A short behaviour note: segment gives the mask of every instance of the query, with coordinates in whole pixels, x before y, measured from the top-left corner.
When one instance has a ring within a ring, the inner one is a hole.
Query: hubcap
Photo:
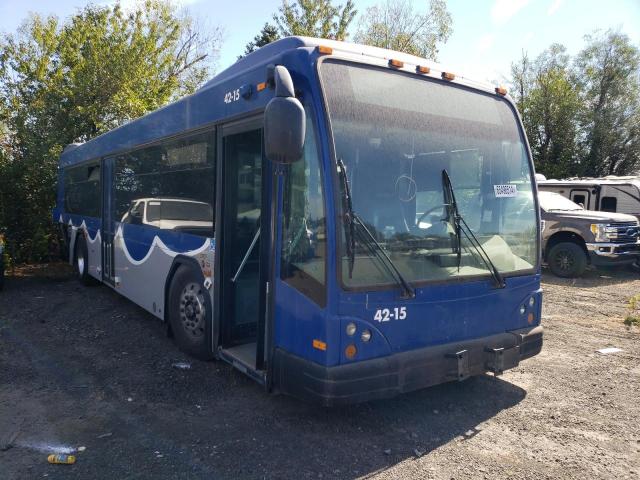
[[[184,330],[190,338],[197,339],[204,335],[206,311],[204,294],[201,286],[197,283],[192,282],[185,286],[180,297],[180,316],[181,324]]]
[[[78,272],[81,276],[84,274],[85,268],[85,260],[82,251],[80,250],[77,255],[77,262]]]
[[[556,264],[560,270],[564,271],[568,271],[572,269],[574,264],[574,260],[572,255],[567,252],[561,251],[556,256]]]

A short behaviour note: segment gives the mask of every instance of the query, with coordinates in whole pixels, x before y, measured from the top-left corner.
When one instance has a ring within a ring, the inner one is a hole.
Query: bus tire
[[[587,266],[588,259],[586,253],[580,245],[572,242],[561,242],[551,247],[547,260],[549,267],[554,274],[559,277],[568,278],[578,277],[583,274]]]
[[[88,273],[88,250],[85,238],[81,235],[77,235],[76,241],[74,259],[74,264],[78,280],[84,285],[88,286],[94,285],[98,282]]]
[[[171,330],[176,344],[183,352],[202,360],[208,360],[213,358],[211,339],[212,335],[212,308],[209,293],[204,287],[202,275],[197,273],[191,268],[184,266],[179,266],[174,275],[169,290],[167,312]]]

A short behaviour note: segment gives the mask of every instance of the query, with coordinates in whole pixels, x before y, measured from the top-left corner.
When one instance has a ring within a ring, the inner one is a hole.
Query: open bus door
[[[271,208],[271,165],[263,156],[263,138],[262,117],[223,126],[219,138],[219,150],[222,163],[219,194],[221,234],[218,241],[219,282],[217,303],[218,339],[218,348],[220,356],[241,370],[264,383],[265,347],[265,326],[267,322],[268,285],[272,270],[270,250]]]
[[[115,286],[115,281],[114,245],[115,237],[115,226],[116,224],[114,202],[114,184],[113,180],[115,164],[115,157],[107,157],[102,160],[102,200],[101,204],[102,214],[101,238],[102,280],[106,283]]]

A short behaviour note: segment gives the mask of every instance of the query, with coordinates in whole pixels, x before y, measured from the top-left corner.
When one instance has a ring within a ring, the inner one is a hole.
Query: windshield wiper
[[[356,226],[360,227],[360,239],[370,252],[377,257],[402,288],[403,292],[402,298],[414,298],[416,293],[403,276],[380,243],[375,238],[360,218],[353,210],[350,188],[346,173],[346,168],[341,158],[337,162],[343,193],[342,195],[347,248],[347,253],[349,260],[349,276],[351,279],[355,260],[355,238]]]
[[[468,226],[462,216],[460,215],[450,177],[446,169],[442,169],[442,183],[445,202],[446,214],[445,220],[449,221],[453,220],[456,240],[456,246],[455,250],[457,254],[458,264],[458,269],[460,268],[461,258],[461,233],[463,233],[480,258],[485,263],[493,278],[496,288],[505,288],[506,284],[504,278],[482,246],[473,232]]]

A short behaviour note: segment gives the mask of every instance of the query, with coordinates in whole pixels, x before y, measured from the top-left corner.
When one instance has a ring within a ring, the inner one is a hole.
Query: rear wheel
[[[583,274],[587,265],[587,257],[585,252],[581,246],[570,242],[562,242],[555,245],[551,248],[547,259],[549,267],[556,276],[567,278],[577,277]]]
[[[81,283],[86,286],[94,285],[97,283],[95,279],[88,274],[88,250],[85,238],[79,235],[76,239],[75,252],[75,261],[76,275]]]
[[[176,343],[181,350],[197,358],[204,360],[212,359],[212,311],[209,293],[204,287],[202,275],[197,273],[192,269],[184,266],[180,266],[173,277],[169,291],[168,306],[168,320]]]

